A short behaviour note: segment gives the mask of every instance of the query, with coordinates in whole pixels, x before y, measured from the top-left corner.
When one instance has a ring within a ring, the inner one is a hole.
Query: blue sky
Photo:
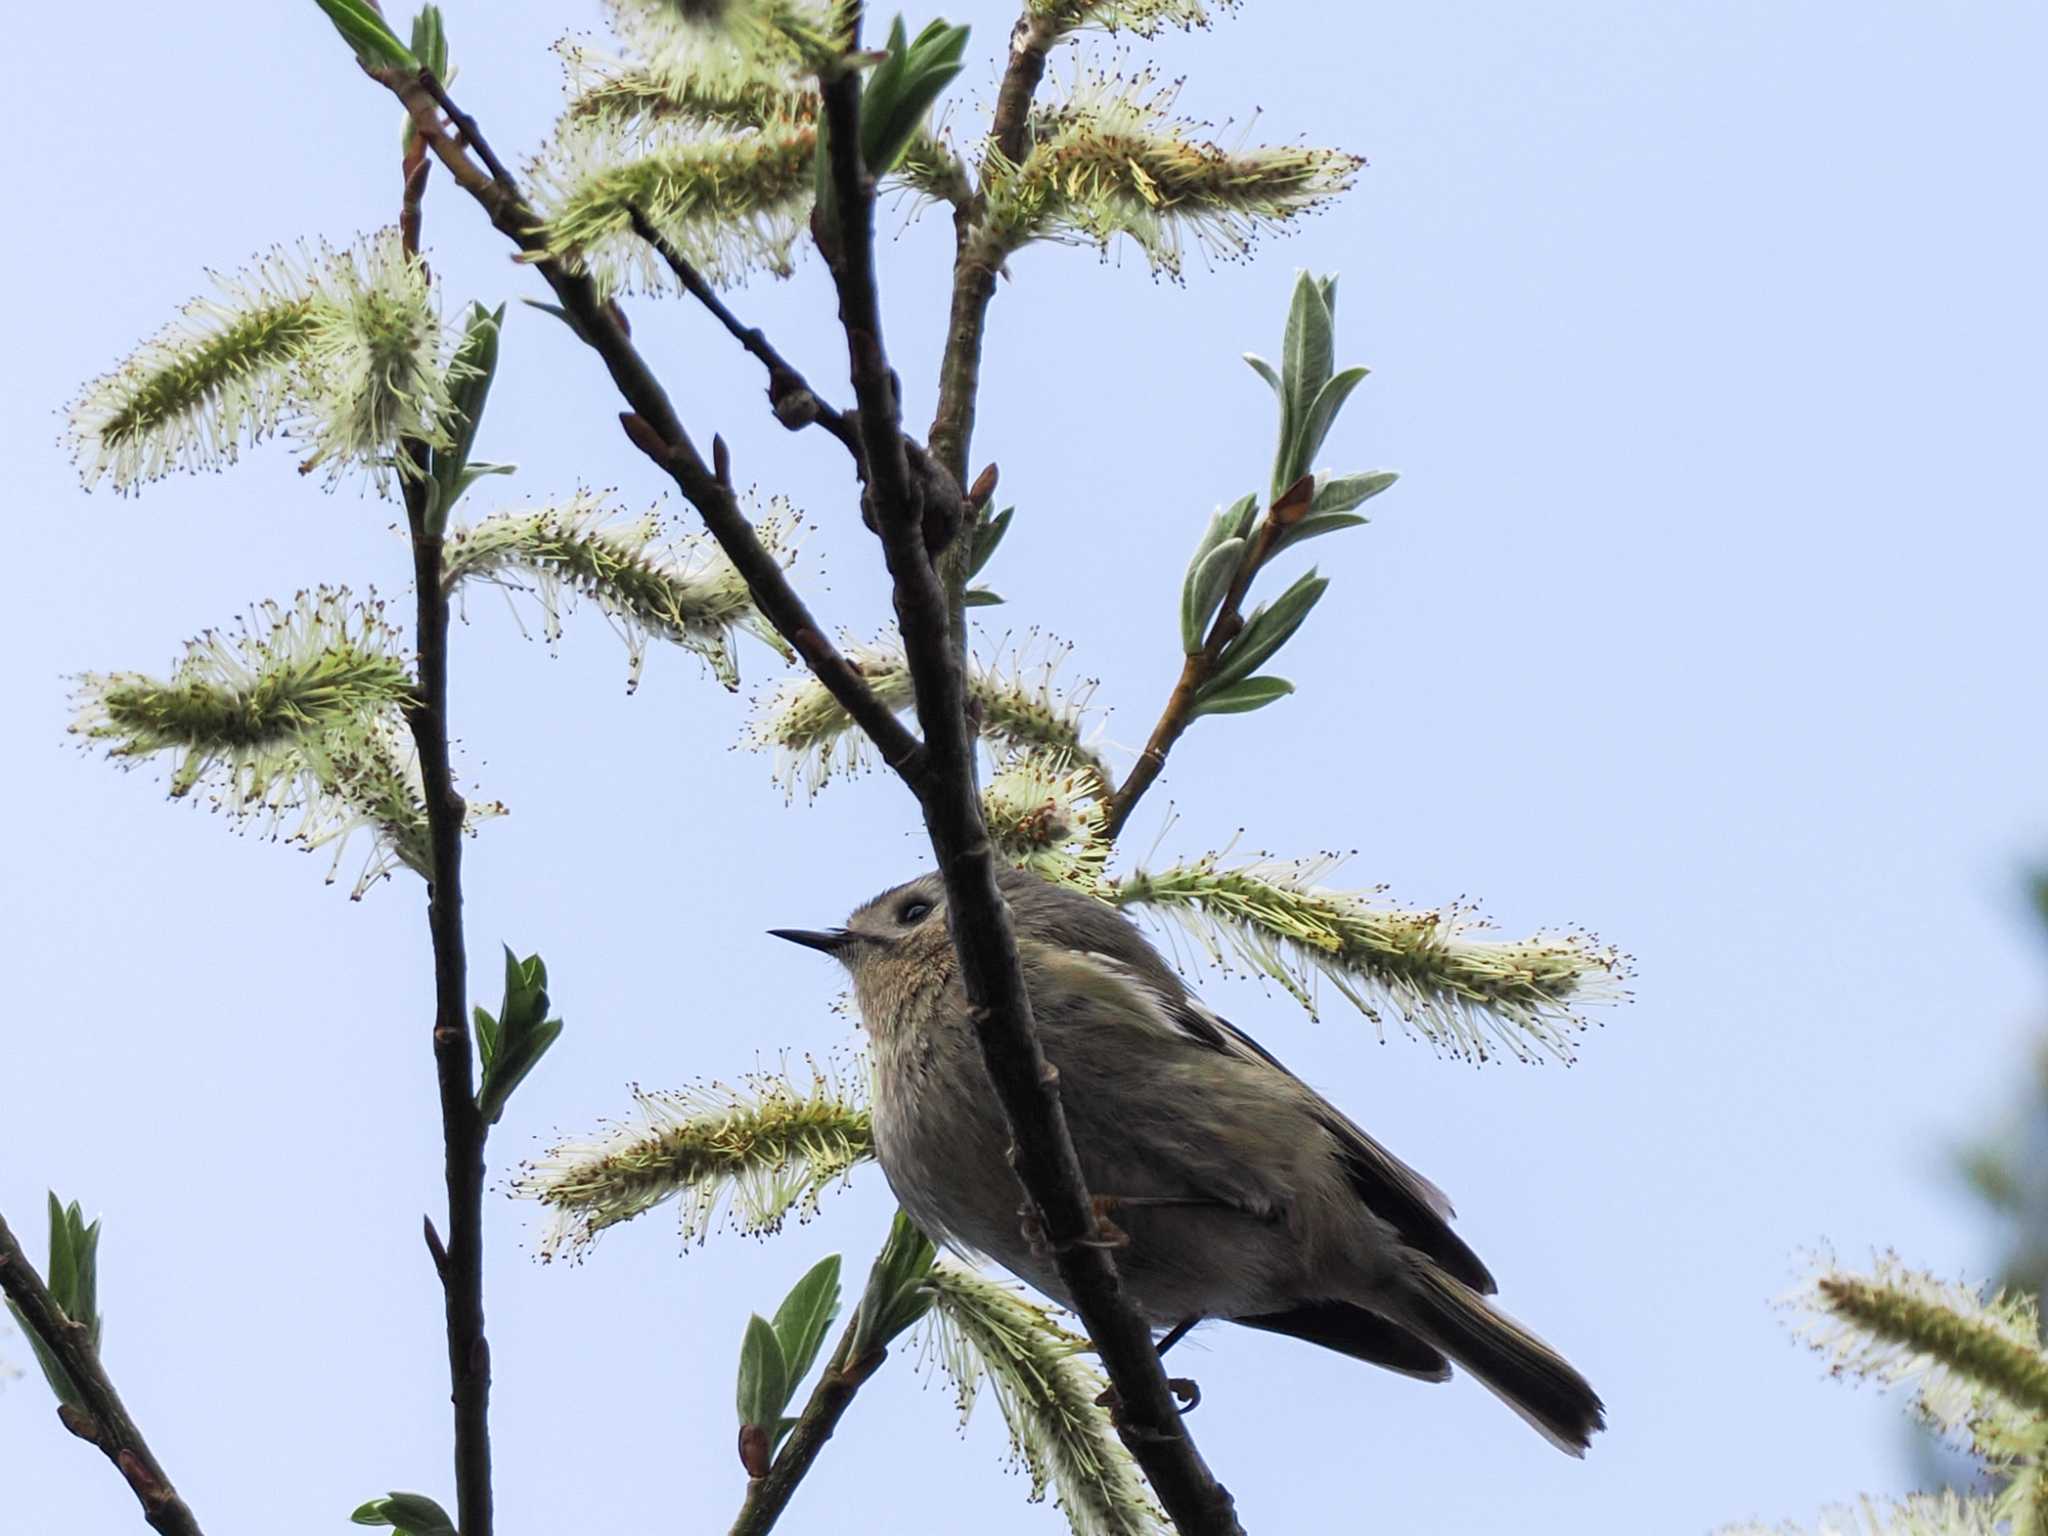
[[[1333,589],[1286,660],[1300,694],[1256,718],[1199,724],[1128,840],[1168,851],[1357,849],[1347,873],[1420,904],[1474,894],[1509,931],[1584,922],[1638,957],[1636,991],[1567,1070],[1460,1066],[1331,1007],[1319,1023],[1250,984],[1202,978],[1205,993],[1453,1196],[1510,1309],[1565,1349],[1606,1395],[1612,1428],[1582,1465],[1557,1456],[1470,1382],[1428,1389],[1268,1335],[1210,1329],[1179,1361],[1206,1389],[1195,1428],[1253,1529],[1687,1531],[1907,1486],[1896,1405],[1830,1384],[1770,1311],[1807,1245],[1888,1246],[1945,1273],[1983,1273],[1996,1253],[1947,1160],[2016,1091],[2045,976],[2013,879],[2048,843],[2038,612],[2048,542],[2031,452],[2042,415],[2041,9],[2017,4],[1320,6],[1265,4],[1153,50],[1193,115],[1364,153],[1357,191],[1255,260],[1155,283],[1133,252],[1028,251],[996,299],[976,463],[995,458],[1018,518],[994,573],[1012,621],[1071,639],[1123,746],[1140,743],[1176,669],[1175,604],[1184,558],[1211,507],[1263,482],[1270,400],[1236,355],[1273,347],[1294,267],[1343,273],[1339,357],[1375,369],[1324,451],[1336,469],[1400,468],[1370,527],[1316,546]],[[45,1186],[102,1212],[106,1357],[126,1397],[209,1530],[318,1529],[387,1487],[449,1495],[439,1303],[417,1231],[441,1184],[420,890],[395,882],[352,905],[315,859],[256,843],[69,749],[65,673],[168,666],[188,633],[321,580],[404,591],[395,509],[300,482],[284,449],[124,500],[82,494],[55,440],[62,403],[202,286],[201,275],[303,234],[343,239],[392,217],[397,120],[307,4],[231,0],[203,9],[29,10],[13,24],[24,71],[1,105],[15,199],[0,447],[9,468],[17,580],[5,609],[11,1015],[0,1076],[0,1211],[38,1240]],[[761,930],[826,922],[924,862],[910,802],[874,778],[787,810],[761,759],[730,750],[745,711],[682,655],[657,653],[630,700],[620,646],[587,612],[551,659],[487,599],[455,640],[456,720],[473,777],[514,809],[471,846],[470,947],[543,951],[569,1031],[493,1140],[493,1173],[625,1106],[628,1082],[667,1087],[849,1039],[830,970]],[[868,1176],[806,1228],[679,1253],[665,1212],[609,1236],[581,1267],[535,1264],[531,1211],[495,1197],[487,1213],[503,1528],[721,1529],[740,1499],[730,1388],[741,1326],[825,1251],[864,1271],[890,1204]],[[1055,1533],[1063,1523],[1005,1472],[992,1408],[956,1440],[949,1394],[897,1358],[864,1391],[783,1528]],[[699,435],[725,434],[741,479],[790,495],[815,518],[811,591],[832,620],[872,633],[888,605],[831,441],[774,427],[749,362],[689,307],[639,305],[635,328]],[[660,495],[595,365],[553,321],[515,306],[481,452],[521,463],[507,500],[613,485],[634,506]],[[449,4],[460,96],[507,153],[536,145],[559,98],[549,41],[596,10]],[[34,1379],[0,1388],[0,1479],[19,1530],[135,1530],[126,1489],[56,1425]],[[885,311],[913,422],[928,419],[950,228],[888,222]],[[426,229],[452,301],[540,291],[438,177]],[[838,368],[828,288],[815,264],[735,300],[820,379]],[[978,3],[960,101],[986,100],[1009,12]]]

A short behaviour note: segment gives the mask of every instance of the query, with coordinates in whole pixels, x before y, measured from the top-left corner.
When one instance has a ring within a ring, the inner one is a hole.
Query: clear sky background
[[[1908,1486],[1898,1406],[1830,1384],[1770,1310],[1810,1243],[1983,1274],[1996,1251],[1947,1162],[2016,1092],[2046,978],[2014,874],[2048,847],[2040,612],[2048,544],[2039,485],[2044,11],[2030,4],[1263,4],[1155,51],[1193,114],[1369,156],[1355,193],[1256,260],[1155,283],[1137,256],[1035,248],[997,296],[976,462],[996,459],[1018,519],[993,574],[1014,621],[1072,639],[1125,748],[1140,743],[1175,674],[1177,584],[1207,512],[1265,478],[1271,403],[1237,354],[1274,348],[1294,267],[1342,271],[1339,359],[1375,368],[1324,453],[1334,468],[1403,470],[1370,527],[1315,547],[1333,590],[1285,660],[1300,695],[1254,718],[1199,724],[1132,829],[1141,853],[1178,807],[1164,850],[1357,848],[1349,875],[1423,904],[1472,893],[1513,933],[1576,920],[1637,955],[1637,992],[1566,1070],[1454,1065],[1332,1006],[1319,1024],[1248,983],[1202,982],[1229,1013],[1452,1194],[1510,1309],[1564,1348],[1606,1395],[1613,1427],[1582,1465],[1558,1456],[1469,1381],[1429,1389],[1277,1337],[1213,1328],[1178,1363],[1206,1388],[1195,1428],[1253,1530],[1685,1532]],[[254,842],[67,747],[67,672],[168,666],[188,633],[321,580],[405,590],[394,508],[301,483],[283,448],[125,500],[83,493],[56,442],[62,404],[203,285],[283,237],[351,237],[393,217],[398,119],[308,3],[231,0],[203,7],[27,7],[9,26],[19,67],[0,107],[13,199],[1,426],[14,576],[5,622],[8,1012],[0,1058],[0,1208],[38,1246],[47,1185],[101,1213],[108,1365],[209,1531],[320,1531],[388,1487],[451,1497],[441,1312],[418,1221],[442,1201],[421,889],[402,879],[352,905],[315,858]],[[468,922],[480,1000],[495,999],[498,942],[545,953],[569,1031],[493,1139],[493,1172],[626,1106],[628,1082],[665,1087],[849,1039],[830,966],[764,937],[771,924],[824,924],[926,859],[908,798],[873,778],[787,810],[761,759],[731,750],[745,711],[680,654],[657,652],[632,699],[618,642],[586,611],[551,661],[486,594],[455,641],[456,718],[472,775],[514,811],[470,846]],[[681,1255],[666,1211],[609,1236],[582,1267],[536,1264],[531,1209],[494,1197],[488,1210],[499,1500],[504,1530],[721,1530],[739,1501],[731,1384],[742,1323],[828,1250],[863,1274],[890,1205],[872,1169],[809,1227]],[[898,1357],[863,1393],[785,1523],[790,1532],[1060,1531],[1006,1473],[992,1404],[959,1441],[948,1394]],[[741,478],[791,495],[816,518],[807,583],[823,613],[871,634],[888,606],[834,443],[769,421],[756,368],[690,306],[635,304],[636,330],[701,439],[724,432]],[[662,488],[618,433],[609,385],[556,322],[515,305],[480,453],[521,463],[472,506],[613,485],[636,507]],[[0,1388],[0,1528],[106,1534],[140,1529],[126,1488],[59,1427],[33,1377]],[[595,8],[449,3],[460,96],[507,153],[537,144],[559,99],[550,41]],[[885,250],[886,316],[913,423],[928,420],[951,230],[929,215]],[[452,302],[542,291],[437,174],[426,229]],[[816,263],[737,300],[819,379],[840,376],[828,288]],[[989,98],[1010,11],[978,2],[961,103]]]

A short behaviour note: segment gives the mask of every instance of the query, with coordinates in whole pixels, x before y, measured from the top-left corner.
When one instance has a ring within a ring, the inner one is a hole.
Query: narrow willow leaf
[[[1250,353],[1245,353],[1242,358],[1270,387],[1278,400],[1284,404],[1286,397],[1285,389],[1281,377],[1271,364],[1263,357]]]
[[[1185,577],[1181,608],[1181,630],[1185,654],[1192,655],[1202,651],[1208,626],[1221,604],[1246,550],[1246,539],[1232,536],[1200,555]]]
[[[893,170],[923,124],[938,97],[961,70],[969,28],[933,20],[907,45],[902,17],[896,17],[889,32],[886,57],[870,74],[864,86],[860,113],[863,163],[870,175],[883,176]]]
[[[403,45],[375,9],[361,0],[315,0],[364,64],[374,69],[401,70],[415,75],[421,67],[421,61]]]
[[[1325,534],[1369,523],[1369,518],[1348,511],[1309,515],[1285,529],[1274,542],[1273,549],[1275,553],[1299,543]]]
[[[1336,417],[1349,395],[1369,374],[1369,370],[1361,366],[1347,369],[1331,377],[1308,404],[1297,431],[1297,437],[1290,460],[1300,474],[1309,471]]]
[[[1010,526],[1014,512],[1014,507],[1007,507],[982,521],[975,531],[967,574],[970,578],[979,574],[994,556]]]
[[[400,1536],[458,1536],[454,1523],[437,1501],[418,1493],[392,1492],[385,1497],[369,1500],[355,1510],[350,1517],[353,1523],[369,1526],[393,1526]]]
[[[1001,605],[1006,601],[1001,595],[986,587],[973,587],[966,590],[963,595],[962,601],[964,608],[984,607]]]
[[[1398,472],[1375,471],[1355,475],[1318,478],[1310,508],[1312,514],[1348,512],[1392,486],[1399,478]]]
[[[740,1425],[770,1428],[778,1422],[789,1400],[792,1380],[774,1327],[757,1314],[750,1316],[742,1341],[737,1380],[736,1399]]]
[[[1295,686],[1287,680],[1271,676],[1255,676],[1203,690],[1190,712],[1191,719],[1216,714],[1231,714],[1252,712],[1292,693]]]
[[[431,450],[430,471],[439,490],[431,532],[440,532],[445,525],[448,512],[476,477],[469,473],[470,459],[484,407],[496,373],[505,306],[490,311],[473,302],[451,362],[449,440],[445,448]],[[509,472],[509,466],[478,465],[478,473]]]
[[[1225,649],[1205,691],[1224,688],[1247,676],[1267,661],[1294,635],[1330,584],[1312,569],[1284,592],[1270,605],[1256,609],[1236,639]]]
[[[1333,369],[1334,338],[1331,314],[1319,283],[1305,270],[1298,273],[1283,336],[1281,373],[1284,408],[1272,490],[1275,499],[1305,471],[1296,454],[1310,406],[1329,380]]]
[[[808,1374],[830,1326],[839,1312],[841,1259],[836,1253],[820,1261],[797,1282],[779,1307],[772,1325],[786,1364],[788,1384],[792,1392]]]
[[[855,1320],[848,1360],[861,1363],[886,1346],[928,1312],[933,1302],[930,1281],[937,1248],[900,1208],[893,1219],[888,1239],[872,1265]]]

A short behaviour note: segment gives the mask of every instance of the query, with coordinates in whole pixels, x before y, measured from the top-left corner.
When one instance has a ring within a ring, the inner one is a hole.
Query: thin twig
[[[936,566],[937,536],[958,532],[965,507],[957,479],[930,468],[913,483],[900,432],[898,400],[882,341],[873,263],[873,181],[860,162],[860,79],[850,73],[826,82],[822,92],[836,220],[825,247],[838,290],[859,414],[871,468],[868,494],[894,583],[895,604],[932,771],[919,797],[947,894],[950,923],[978,1044],[1012,1136],[1012,1165],[1037,1213],[1063,1282],[1103,1361],[1119,1399],[1118,1428],[1182,1535],[1239,1532],[1230,1495],[1209,1471],[1188,1435],[1155,1351],[1149,1324],[1125,1296],[1099,1227],[1061,1106],[1056,1072],[1040,1052],[1009,913],[996,884],[997,862],[982,819],[974,778],[974,742],[965,717],[965,655],[952,638],[946,593]],[[933,504],[950,493],[951,509]]]
[[[663,258],[685,290],[698,300],[748,352],[761,361],[769,374],[768,398],[777,420],[792,431],[816,422],[845,446],[864,476],[865,468],[858,429],[844,414],[824,402],[795,368],[774,347],[759,328],[745,326],[695,267],[660,234],[637,207],[631,210],[634,232]]]
[[[917,738],[877,699],[853,664],[834,646],[788,580],[780,562],[762,546],[731,490],[696,451],[668,396],[589,277],[548,256],[540,221],[473,121],[456,107],[429,71],[417,74],[371,72],[407,106],[417,130],[456,182],[480,204],[496,228],[526,252],[574,322],[577,334],[598,354],[630,410],[620,417],[629,438],[677,483],[747,583],[756,608],[794,648],[827,689],[874,742],[885,762],[914,786],[923,776],[923,752]],[[452,139],[440,120],[443,111],[458,128],[462,142]],[[480,169],[468,156],[473,148],[488,169]]]
[[[1224,649],[1245,628],[1242,605],[1254,578],[1271,554],[1288,524],[1306,511],[1308,490],[1306,476],[1271,506],[1240,563],[1200,650],[1185,658],[1182,671],[1144,748],[1111,801],[1103,836],[1112,842],[1120,834],[1143,796],[1163,771],[1169,753],[1194,717],[1192,712],[1200,691],[1217,667]]]
[[[429,454],[425,442],[410,438],[400,445],[409,470],[401,479],[415,566],[417,670],[416,695],[405,711],[418,753],[431,856],[427,911],[435,979],[435,1012],[432,1039],[441,1107],[449,1230],[445,1250],[429,1240],[442,1288],[454,1419],[454,1454],[459,1529],[467,1536],[490,1536],[494,1520],[489,1429],[490,1358],[483,1309],[483,1207],[486,1128],[477,1105],[466,990],[466,959],[461,907],[461,836],[467,808],[452,779],[448,723],[448,600],[442,579],[443,537],[429,517]],[[407,216],[402,222],[408,255],[418,259],[419,199],[430,163],[422,153],[406,174]]]
[[[65,1404],[58,1413],[67,1430],[97,1446],[121,1474],[140,1502],[147,1524],[165,1536],[201,1536],[201,1528],[123,1405],[88,1336],[86,1328],[65,1315],[29,1261],[6,1222],[0,1216],[0,1290],[13,1303],[29,1334],[61,1365],[86,1405],[82,1412]]]
[[[955,203],[956,254],[947,333],[940,369],[937,405],[928,438],[931,454],[959,483],[967,483],[968,460],[975,423],[987,311],[995,292],[1002,253],[989,245],[981,229],[986,200],[979,196]],[[995,156],[1014,163],[1023,157],[1031,103],[1045,69],[1047,54],[1058,35],[1052,23],[1028,8],[1013,27],[1010,57],[1000,85],[980,178],[985,186]],[[955,643],[964,651],[966,643],[965,594],[971,550],[970,541],[963,540],[940,560]]]
[[[864,1361],[847,1361],[859,1322],[858,1316],[847,1325],[798,1419],[765,1476],[750,1481],[743,1503],[728,1536],[764,1536],[773,1528],[863,1384],[883,1362],[887,1352],[876,1349]]]

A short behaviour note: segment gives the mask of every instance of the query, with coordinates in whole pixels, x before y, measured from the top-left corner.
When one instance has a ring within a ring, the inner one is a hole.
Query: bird
[[[1422,1381],[1447,1381],[1454,1365],[1467,1371],[1560,1450],[1579,1457],[1606,1421],[1602,1399],[1562,1355],[1490,1303],[1495,1278],[1453,1227],[1449,1199],[1240,1030],[1206,1006],[1126,916],[1084,891],[1005,867],[997,883],[1008,906],[1041,1050],[1052,1067],[1085,1183],[1109,1223],[1121,1283],[1168,1348],[1196,1324],[1216,1320],[1293,1337]],[[969,1257],[988,1257],[1062,1305],[1072,1306],[1051,1252],[1019,1207],[1006,1118],[982,1062],[952,941],[941,877],[928,872],[865,902],[839,929],[770,929],[774,936],[827,953],[845,966],[872,1050],[874,1153],[900,1206],[928,1235]]]

